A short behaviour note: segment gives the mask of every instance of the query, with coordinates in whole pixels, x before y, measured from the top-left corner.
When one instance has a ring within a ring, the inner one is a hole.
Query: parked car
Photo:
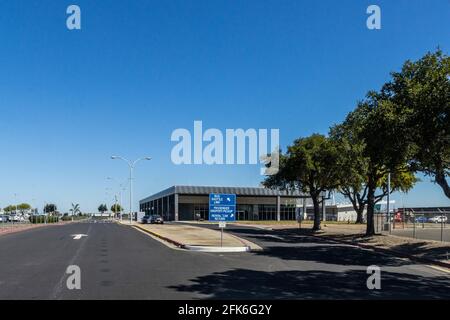
[[[16,215],[11,217],[11,221],[16,222],[21,222],[25,221],[24,217],[19,215]]]
[[[9,216],[7,215],[0,215],[0,222],[1,222],[5,223],[9,221]]]
[[[425,223],[429,220],[424,216],[418,216],[420,217],[416,217],[415,220],[416,223]]]
[[[447,217],[445,216],[436,216],[429,219],[430,222],[439,223],[446,223],[447,221]]]
[[[164,223],[163,218],[159,215],[151,215],[149,216],[144,216],[142,220],[142,223],[147,224],[162,224]]]

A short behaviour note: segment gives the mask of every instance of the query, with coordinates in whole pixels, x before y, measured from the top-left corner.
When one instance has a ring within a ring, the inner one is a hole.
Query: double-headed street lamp
[[[129,176],[130,182],[130,187],[129,185],[130,191],[130,203],[129,208],[130,206],[130,213],[129,211],[130,217],[130,225],[132,222],[132,215],[133,195],[133,187],[132,189],[133,172],[134,168],[137,163],[138,162],[142,160],[151,160],[151,157],[147,157],[139,158],[134,161],[131,161],[127,159],[120,156],[111,156],[111,159],[115,160],[116,159],[120,159],[124,161],[128,164],[130,171],[130,178]]]

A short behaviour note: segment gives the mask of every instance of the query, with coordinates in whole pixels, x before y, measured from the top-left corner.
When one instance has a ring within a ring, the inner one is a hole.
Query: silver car
[[[448,219],[447,216],[437,216],[435,217],[431,217],[433,218],[429,219],[430,222],[439,223],[446,223]]]

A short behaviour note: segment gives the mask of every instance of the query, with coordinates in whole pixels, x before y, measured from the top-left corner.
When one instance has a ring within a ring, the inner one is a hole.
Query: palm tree
[[[79,204],[75,204],[71,203],[72,207],[69,211],[73,212],[72,213],[72,222],[73,220],[74,215],[77,215],[81,213],[80,207]]]

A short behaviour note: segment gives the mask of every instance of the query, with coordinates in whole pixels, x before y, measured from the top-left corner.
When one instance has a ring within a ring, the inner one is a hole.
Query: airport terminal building
[[[148,215],[155,214],[161,215],[166,221],[193,220],[203,219],[208,221],[209,213],[209,194],[213,193],[218,194],[236,194],[236,220],[273,220],[277,221],[286,220],[296,220],[296,208],[301,207],[304,202],[301,200],[309,197],[308,195],[302,194],[297,191],[293,192],[275,190],[258,187],[223,187],[201,186],[173,186],[139,201],[140,211]]]

